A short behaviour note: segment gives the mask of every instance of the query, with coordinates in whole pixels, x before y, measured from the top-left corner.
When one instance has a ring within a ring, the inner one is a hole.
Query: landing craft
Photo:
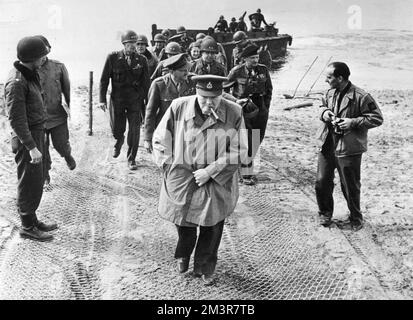
[[[270,25],[262,31],[246,32],[248,39],[257,45],[262,48],[266,48],[267,50],[263,52],[263,55],[260,54],[260,62],[264,64],[271,69],[272,61],[277,58],[285,56],[287,52],[287,46],[291,46],[292,42],[292,36],[288,34],[279,34],[279,29],[274,27],[273,25]],[[199,33],[203,33],[207,35],[211,35],[217,42],[221,43],[225,50],[226,56],[228,61],[231,61],[232,57],[232,52],[235,46],[235,42],[233,40],[234,33],[230,32],[214,32],[213,27],[206,30],[186,29],[187,35],[195,39],[196,35]],[[152,46],[154,43],[154,39],[155,35],[162,32],[162,30],[166,29],[170,30],[170,35],[171,37],[177,34],[176,30],[166,28],[162,29],[158,28],[156,24],[152,24]]]

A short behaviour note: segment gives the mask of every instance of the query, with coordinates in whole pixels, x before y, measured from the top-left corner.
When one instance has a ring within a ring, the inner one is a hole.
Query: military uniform
[[[156,57],[150,50],[146,49],[142,56],[144,56],[146,57],[148,64],[149,75],[152,75],[156,69],[159,61]]]
[[[191,37],[187,36],[185,37],[181,37],[178,42],[181,45],[182,49],[183,52],[187,52],[191,43],[195,42],[195,40]]]
[[[134,161],[138,150],[140,130],[139,132],[141,120],[140,115],[144,108],[144,100],[146,100],[150,83],[147,59],[142,55],[135,53],[131,56],[129,66],[124,50],[118,52],[114,52],[108,55],[102,74],[100,82],[100,103],[106,103],[106,95],[110,78],[112,82],[112,89],[110,102],[109,106],[112,132],[114,137],[117,141],[117,146],[122,146],[126,127],[126,118],[129,124],[128,141],[129,148],[127,153],[128,161]]]
[[[224,66],[220,63],[215,60],[211,63],[209,64],[203,61],[201,57],[199,59],[195,61],[193,65],[191,66],[190,71],[198,75],[208,75],[208,74],[220,76],[226,76],[227,72]]]
[[[188,80],[179,85],[179,89],[173,81],[170,73],[160,77],[153,81],[148,94],[148,102],[146,110],[145,125],[145,141],[152,141],[152,135],[167,109],[168,109],[173,100],[179,97],[187,96],[195,94],[195,87],[193,83]]]
[[[44,105],[42,90],[38,73],[27,68],[18,62],[14,62],[14,68],[10,73],[5,85],[5,102],[11,127],[13,131],[11,140],[12,150],[15,155],[15,160],[17,164],[17,206],[22,222],[22,227],[31,227],[36,216],[36,211],[41,201],[43,192],[44,176],[44,151],[46,112]],[[43,162],[38,164],[30,164],[31,158],[29,151],[36,147],[43,156]]]
[[[229,83],[233,83],[232,95],[238,99],[241,99],[249,97],[259,109],[258,113],[255,117],[245,120],[248,131],[248,155],[251,161],[247,165],[243,164],[242,167],[242,175],[252,175],[252,161],[258,149],[264,138],[267,124],[272,95],[273,88],[269,72],[266,66],[259,64],[250,70],[247,67],[245,63],[244,63],[233,68],[228,75]],[[259,143],[253,139],[253,129],[259,129]]]

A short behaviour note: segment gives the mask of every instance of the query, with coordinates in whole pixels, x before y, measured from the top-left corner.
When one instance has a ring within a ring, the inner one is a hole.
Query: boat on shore
[[[279,34],[279,28],[270,27],[260,31],[248,31],[246,32],[248,39],[269,52],[271,57],[268,66],[271,66],[271,61],[286,55],[287,51],[287,47],[292,45],[292,36],[288,34]],[[224,47],[228,61],[231,61],[232,52],[235,47],[235,43],[233,40],[234,33],[230,32],[214,32],[213,27],[205,30],[199,29],[186,29],[187,35],[195,39],[196,35],[199,33],[203,33],[211,36]],[[157,24],[152,24],[152,44],[155,35],[160,33],[165,29],[158,28]],[[176,29],[169,29],[171,37],[177,34]]]

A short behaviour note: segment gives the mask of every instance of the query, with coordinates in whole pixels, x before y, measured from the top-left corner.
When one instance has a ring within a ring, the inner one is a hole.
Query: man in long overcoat
[[[196,245],[194,257],[194,275],[201,277],[205,285],[213,283],[213,275],[217,261],[217,255],[225,220],[234,211],[238,198],[238,166],[247,159],[248,140],[241,107],[237,104],[222,98],[222,82],[228,78],[211,75],[202,75],[191,78],[196,82],[196,95],[176,99],[171,104],[154,133],[153,140],[154,159],[164,172],[164,179],[161,189],[158,210],[160,216],[176,225],[179,237],[175,253],[179,272],[186,272],[189,267],[190,256]],[[197,227],[201,228],[197,242]]]

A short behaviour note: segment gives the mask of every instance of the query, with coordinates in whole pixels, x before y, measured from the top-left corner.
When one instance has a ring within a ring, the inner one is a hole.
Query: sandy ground
[[[314,136],[319,123],[317,116],[318,100],[284,99],[282,93],[291,93],[275,91],[271,109],[267,133],[260,155],[262,160],[258,178],[261,185],[268,180],[277,181],[282,179],[289,179],[299,191],[295,198],[288,197],[288,201],[283,200],[282,189],[276,189],[290,219],[299,224],[309,224],[306,233],[309,243],[321,251],[327,265],[342,265],[345,260],[350,267],[344,271],[350,282],[364,292],[364,297],[370,298],[413,299],[413,205],[411,181],[413,177],[412,159],[413,147],[412,113],[413,91],[382,91],[371,92],[381,107],[385,120],[384,125],[369,132],[369,152],[363,156],[362,171],[362,209],[367,223],[364,229],[356,233],[339,231],[336,227],[324,228],[311,223],[317,215],[314,192],[314,183],[316,168],[317,150]],[[8,131],[7,122],[2,108],[0,112],[0,248],[6,245],[12,232],[13,226],[5,213],[13,210],[11,206],[15,198],[15,168],[8,141]],[[70,126],[72,139],[85,134],[87,130],[86,108],[82,108],[82,114],[73,114]],[[336,206],[335,219],[345,219],[348,213],[339,187],[335,191]],[[75,101],[87,101],[86,90],[82,87],[74,90]],[[295,203],[302,202],[304,196],[310,203],[306,212],[295,212]],[[314,106],[288,111],[282,109],[306,101],[314,102]],[[54,165],[63,167],[64,162],[57,160]],[[52,157],[57,158],[57,154],[53,150]],[[335,186],[339,186],[338,177]],[[347,241],[343,243],[343,235]]]

